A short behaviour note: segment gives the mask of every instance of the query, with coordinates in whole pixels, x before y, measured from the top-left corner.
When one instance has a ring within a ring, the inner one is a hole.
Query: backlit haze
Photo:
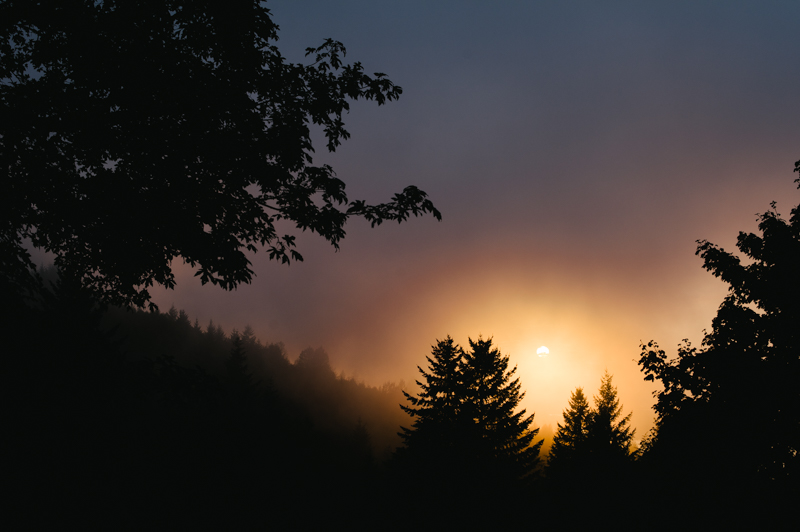
[[[361,219],[350,222],[339,253],[317,235],[302,234],[297,242],[305,261],[287,266],[270,261],[263,250],[252,257],[256,279],[232,292],[201,285],[189,267],[176,265],[177,289],[155,291],[154,301],[165,311],[174,305],[206,325],[211,318],[227,331],[250,324],[263,342],[283,342],[292,360],[306,347],[325,347],[335,369],[371,384],[403,380],[410,386],[435,341],[449,335],[468,348],[468,337],[489,337],[517,365],[528,412],[536,412],[535,423],[556,425],[574,387],[582,386],[589,398],[597,393],[604,370],[611,372],[626,414],[632,410],[638,440],[652,425],[653,384],[645,383],[637,365],[641,341],[655,340],[672,355],[683,337],[699,343],[725,293],[725,285],[706,271],[694,253],[699,238],[733,250],[739,230],[756,231],[756,216],[774,200],[784,217],[798,201],[792,165],[800,156],[800,43],[797,32],[800,2],[541,2],[285,1],[268,2],[279,29],[279,49],[293,62],[303,61],[303,51],[329,37],[345,43],[348,62],[361,61],[367,72],[384,72],[405,91],[399,101],[379,107],[372,102],[355,103],[345,121],[352,137],[333,155],[318,141],[314,163],[329,163],[347,184],[348,197],[381,203],[412,183],[427,192],[444,217],[442,223],[428,217],[371,229]],[[535,353],[543,344],[551,350],[545,358]]]

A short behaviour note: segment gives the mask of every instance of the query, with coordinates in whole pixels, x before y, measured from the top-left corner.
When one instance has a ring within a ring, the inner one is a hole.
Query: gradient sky
[[[672,355],[682,337],[699,343],[727,288],[704,269],[695,252],[697,239],[707,239],[732,251],[739,230],[756,231],[756,216],[774,200],[785,217],[798,200],[792,165],[800,156],[800,2],[620,2],[316,1],[288,0],[267,3],[280,27],[278,47],[292,61],[302,61],[304,49],[330,37],[345,43],[350,61],[361,61],[368,72],[382,71],[405,90],[400,100],[378,108],[373,102],[356,103],[345,120],[352,137],[333,155],[320,144],[315,163],[329,162],[348,185],[349,198],[381,202],[411,183],[426,191],[444,216],[441,223],[429,217],[372,229],[360,219],[350,222],[339,253],[316,235],[304,234],[297,241],[306,261],[286,266],[271,262],[263,251],[252,258],[257,278],[232,293],[200,284],[187,267],[179,266],[175,291],[156,291],[154,300],[165,310],[174,304],[205,324],[211,319],[229,331],[250,324],[264,342],[284,342],[292,359],[305,347],[325,347],[335,368],[372,384],[414,379],[433,343],[449,334],[463,346],[469,337],[488,336],[518,366],[527,409],[539,425],[559,422],[571,390],[582,385],[589,396],[596,394],[605,368],[613,375],[622,402],[642,437],[652,424],[653,385],[644,381],[637,365],[641,342],[655,339]],[[541,344],[551,348],[547,359],[534,354]]]

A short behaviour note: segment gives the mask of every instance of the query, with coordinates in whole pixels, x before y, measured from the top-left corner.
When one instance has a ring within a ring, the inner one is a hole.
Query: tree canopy
[[[349,135],[341,118],[353,100],[373,100],[379,105],[398,98],[403,91],[382,73],[368,75],[360,63],[344,64],[345,46],[331,39],[307,50],[308,64],[288,63],[276,46],[278,29],[262,1],[225,2],[175,0],[25,1],[9,0],[0,7],[0,155],[4,193],[0,201],[0,242],[4,282],[18,283],[31,265],[24,239],[56,255],[56,266],[113,303],[146,305],[151,285],[175,286],[170,261],[180,257],[193,267],[203,283],[214,283],[228,290],[251,280],[253,272],[245,252],[265,247],[273,260],[302,260],[291,229],[316,232],[337,248],[349,217],[362,217],[374,225],[429,213],[442,218],[424,192],[411,185],[385,203],[374,205],[347,197],[344,184],[329,165],[313,165],[312,125],[323,130],[328,150],[334,151]]]
[[[715,476],[727,471],[739,480],[742,474],[760,476],[765,479],[792,479],[798,472],[800,441],[800,394],[796,386],[800,378],[800,240],[800,205],[792,209],[788,221],[779,215],[773,201],[771,210],[760,215],[758,227],[762,235],[740,232],[736,243],[745,260],[706,241],[698,241],[697,253],[702,257],[706,269],[729,285],[729,290],[699,348],[685,342],[679,348],[677,357],[670,360],[654,341],[642,346],[640,362],[646,380],[662,382],[663,389],[656,392],[657,434],[651,445],[672,455],[682,449],[687,459],[699,461],[704,468],[715,467]],[[741,421],[746,419],[759,436],[743,454],[738,441]],[[685,438],[687,431],[704,440],[705,454],[689,446]],[[739,466],[735,472],[729,469],[734,460]],[[799,160],[794,171],[800,172]]]

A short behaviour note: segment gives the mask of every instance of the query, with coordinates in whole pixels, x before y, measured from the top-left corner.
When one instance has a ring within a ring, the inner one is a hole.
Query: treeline
[[[637,451],[610,375],[603,376],[592,407],[580,387],[574,391],[555,434],[546,466],[541,459],[542,439],[533,423],[534,415],[517,409],[524,390],[507,358],[487,339],[471,340],[467,350],[447,338],[434,345],[416,391],[390,384],[377,389],[336,375],[322,349],[307,349],[292,363],[280,344],[261,344],[248,328],[228,334],[211,322],[204,328],[176,309],[165,313],[105,309],[75,279],[65,276],[47,289],[0,278],[4,332],[3,378],[6,461],[4,480],[16,496],[7,505],[28,528],[67,522],[149,528],[278,526],[315,529],[335,523],[353,528],[501,528],[534,524],[576,529],[606,521],[623,528],[781,528],[794,522],[800,472],[800,206],[785,220],[774,209],[760,216],[760,235],[740,233],[738,245],[747,262],[705,241],[697,247],[706,268],[731,286],[699,348],[684,343],[672,359],[653,341],[643,345],[639,361],[645,379],[661,384],[655,395],[656,425]]]
[[[556,526],[567,513],[571,527],[590,526],[601,513],[617,507],[632,523],[652,518],[666,503],[676,511],[664,517],[664,523],[779,522],[793,501],[794,478],[766,477],[747,466],[752,457],[725,468],[705,457],[727,453],[734,443],[708,439],[707,427],[719,427],[719,421],[672,414],[694,430],[676,444],[673,421],[668,432],[651,434],[637,453],[631,446],[632,434],[609,375],[604,376],[592,407],[581,389],[576,389],[557,429],[548,462],[538,455],[543,441],[530,416],[516,410],[523,390],[505,356],[487,340],[477,339],[466,352],[448,339],[435,345],[416,395],[390,383],[378,389],[335,375],[323,349],[307,349],[292,363],[280,344],[261,344],[249,328],[228,334],[212,323],[202,327],[174,308],[165,313],[101,309],[93,298],[68,280],[61,280],[35,298],[6,311],[5,403],[7,411],[7,482],[15,485],[14,509],[32,526],[59,521],[126,525],[130,527],[257,526],[265,523],[306,528],[342,522],[363,529],[399,513],[401,522],[424,520],[432,527],[524,525],[528,511],[544,512],[537,521]],[[751,441],[743,455],[765,445]]]
[[[204,328],[190,322],[186,314],[174,310],[164,313],[104,309],[76,283],[61,278],[48,290],[41,290],[28,300],[7,301],[2,322],[8,327],[3,371],[8,431],[5,438],[8,462],[4,481],[14,487],[13,515],[31,527],[62,522],[126,525],[132,527],[248,526],[279,521],[305,527],[345,518],[358,524],[378,510],[380,466],[399,442],[398,429],[408,419],[398,406],[402,398],[399,385],[389,384],[376,388],[334,374],[323,349],[306,349],[293,364],[280,344],[262,345],[249,330],[227,334],[212,324]]]
[[[507,360],[487,339],[471,340],[468,351],[447,338],[434,345],[425,370],[421,368],[420,393],[406,395],[413,425],[403,430],[404,447],[394,457],[402,506],[422,509],[439,518],[435,525],[492,529],[531,522],[514,511],[527,506],[553,512],[537,521],[568,528],[597,526],[604,518],[613,527],[776,529],[794,527],[800,491],[800,237],[800,205],[792,209],[789,219],[782,218],[775,206],[759,216],[759,234],[740,233],[736,244],[744,260],[706,241],[699,241],[697,251],[706,269],[729,285],[729,290],[699,348],[684,342],[671,359],[653,341],[643,344],[639,362],[645,379],[660,384],[655,396],[656,425],[637,450],[632,447],[633,434],[609,374],[604,375],[592,408],[580,387],[574,391],[554,438],[546,468],[539,465],[540,441],[532,416],[518,409],[522,388]]]
[[[297,405],[317,428],[332,433],[361,425],[368,432],[373,456],[378,462],[385,461],[400,442],[397,428],[409,419],[397,406],[403,399],[402,391],[403,383],[386,382],[380,387],[369,386],[354,379],[335,374],[324,348],[306,348],[293,363],[282,343],[262,344],[248,325],[241,332],[235,329],[228,334],[212,320],[203,328],[196,319],[193,323],[186,313],[173,307],[165,313],[110,308],[103,321],[104,327],[120,340],[122,349],[130,360],[168,358],[185,368],[200,368],[223,383],[232,384],[236,377],[231,374],[230,358],[233,351],[239,349],[243,355],[243,371],[250,374],[249,381],[254,389],[273,394]]]
[[[592,408],[580,387],[574,391],[555,434],[546,467],[539,465],[540,440],[531,415],[516,410],[523,390],[507,360],[488,340],[471,341],[466,351],[447,338],[435,344],[420,377],[421,392],[406,395],[409,404],[403,408],[415,419],[412,426],[403,430],[404,445],[392,463],[400,464],[401,500],[405,506],[423,506],[419,498],[430,499],[426,508],[440,517],[438,524],[488,529],[531,522],[512,512],[526,506],[551,512],[537,521],[565,528],[594,527],[601,523],[612,527],[779,529],[796,527],[796,508],[800,495],[800,229],[800,204],[784,220],[773,202],[771,210],[759,215],[758,234],[740,232],[736,243],[743,259],[706,241],[698,241],[697,253],[708,271],[725,282],[730,288],[699,348],[684,342],[671,358],[653,341],[643,344],[639,362],[645,380],[659,384],[655,397],[656,424],[637,450],[632,447],[633,434],[609,374],[604,375]]]

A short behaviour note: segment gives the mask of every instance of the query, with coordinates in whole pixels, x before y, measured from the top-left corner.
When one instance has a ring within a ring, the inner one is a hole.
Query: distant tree
[[[349,217],[363,217],[374,226],[388,220],[401,221],[427,213],[441,217],[424,192],[411,185],[384,204],[370,205],[347,197],[344,184],[329,165],[313,165],[312,124],[322,129],[328,151],[334,151],[349,135],[342,120],[353,100],[375,100],[379,106],[400,96],[402,90],[381,73],[367,74],[360,63],[344,64],[345,46],[330,39],[306,51],[310,64],[288,64],[275,45],[278,28],[264,2],[99,0],[92,2],[49,0],[37,2],[10,0],[0,4],[0,164],[3,193],[0,198],[0,292],[26,289],[32,264],[22,240],[56,254],[55,264],[111,303],[145,305],[151,300],[147,289],[155,283],[172,288],[175,283],[171,262],[178,256],[197,269],[199,279],[230,289],[251,280],[253,273],[245,252],[265,246],[272,260],[303,260],[295,249],[295,235],[278,233],[281,223],[317,233],[337,248]]]
[[[244,392],[252,390],[254,383],[253,376],[248,367],[247,357],[242,338],[238,332],[234,330],[232,334],[232,341],[233,345],[229,355],[225,362],[226,375],[229,383],[233,389],[240,392]]]
[[[188,315],[184,310],[180,310],[178,315],[178,319],[179,323],[187,329],[191,327],[190,321]]]
[[[353,466],[362,471],[367,471],[374,465],[374,460],[371,442],[371,438],[366,426],[360,417],[359,417],[349,436],[349,444],[348,448],[351,452],[350,461]]]
[[[582,388],[578,387],[571,395],[568,408],[563,412],[564,424],[559,423],[550,450],[547,466],[547,472],[548,476],[558,475],[560,469],[581,467],[575,462],[582,462],[586,452],[586,444],[589,418],[591,414],[590,406],[583,392]]]
[[[656,433],[649,443],[649,454],[659,460],[677,457],[686,466],[679,474],[684,479],[691,473],[704,479],[714,478],[739,482],[748,477],[796,485],[800,467],[800,360],[800,205],[794,208],[788,221],[779,216],[773,201],[772,209],[758,216],[761,235],[739,232],[737,247],[746,257],[746,261],[704,240],[698,242],[697,254],[702,257],[706,269],[729,285],[729,290],[699,348],[693,347],[686,341],[679,347],[677,357],[670,360],[654,341],[643,346],[639,363],[648,381],[660,381],[664,389],[655,392]],[[749,441],[746,452],[742,452],[739,431],[742,420],[746,420],[758,437]],[[793,171],[800,172],[800,160]],[[693,445],[695,441],[703,441],[703,446]]]
[[[255,337],[255,332],[252,327],[248,323],[245,327],[241,334],[242,339],[244,346],[254,346],[252,347],[260,346],[260,341]]]
[[[296,361],[295,366],[309,373],[316,374],[333,375],[333,370],[330,364],[329,356],[323,347],[315,348],[309,348],[303,350]]]
[[[226,335],[222,327],[213,323],[213,319],[210,319],[207,327],[205,333],[206,336],[210,342],[215,342],[220,344],[226,341]]]

